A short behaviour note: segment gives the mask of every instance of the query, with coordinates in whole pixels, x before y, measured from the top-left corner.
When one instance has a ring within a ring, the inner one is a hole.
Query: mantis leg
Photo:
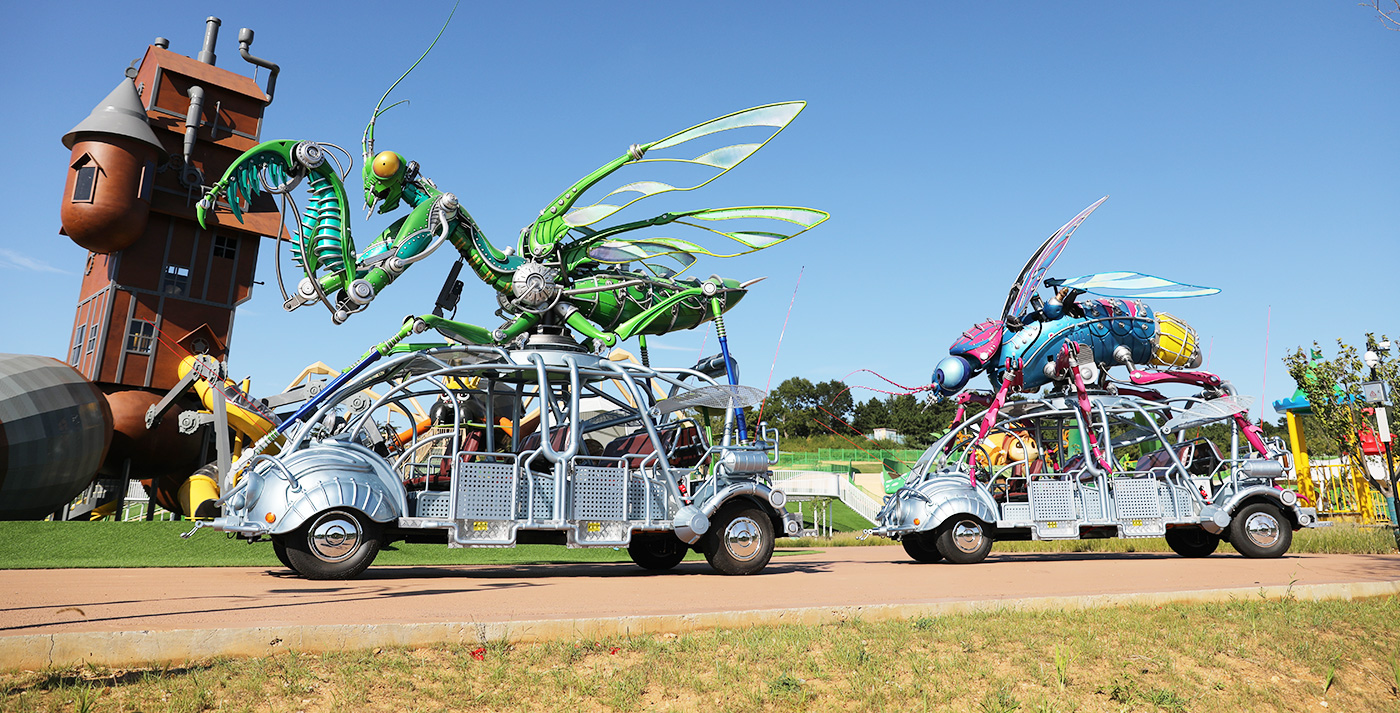
[[[460,342],[484,345],[491,344],[495,341],[491,330],[470,324],[432,315],[424,315],[419,317],[427,324],[445,336]]]
[[[503,343],[510,340],[529,329],[537,325],[541,319],[541,315],[531,314],[527,313],[516,318],[514,322],[501,329],[497,330],[497,338],[493,340],[497,343]]]
[[[586,318],[578,310],[569,313],[565,320],[567,325],[588,337],[598,340],[609,347],[615,346],[619,340],[619,336],[614,333],[601,330]]]

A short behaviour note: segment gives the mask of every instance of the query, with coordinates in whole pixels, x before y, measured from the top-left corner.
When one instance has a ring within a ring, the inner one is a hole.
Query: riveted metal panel
[[[567,542],[569,546],[624,546],[630,543],[631,528],[627,521],[607,521],[581,520],[569,532]]]
[[[946,491],[934,493],[936,506],[931,509],[927,523],[920,526],[921,530],[933,530],[952,517],[967,514],[989,523],[996,521],[996,511],[994,503],[988,504],[990,497],[981,497],[981,493],[966,491],[962,494]]]
[[[1063,520],[1055,521],[1039,521],[1034,524],[1037,537],[1041,539],[1076,539],[1079,535],[1078,520]]]
[[[516,478],[516,466],[512,463],[472,463],[459,463],[457,474],[457,505],[456,518],[461,519],[493,519],[502,520],[511,518],[511,497]]]
[[[626,519],[626,503],[624,495],[624,485],[627,480],[627,472],[625,468],[617,468],[586,466],[576,467],[573,491],[572,518],[577,520],[616,521]]]
[[[412,517],[436,519],[446,519],[450,517],[451,494],[446,492],[430,491],[414,491],[407,493]]]
[[[1163,518],[1124,518],[1120,523],[1120,535],[1125,538],[1148,537],[1162,537],[1165,533],[1165,526]]]
[[[517,485],[517,494],[516,517],[520,519],[531,517],[536,520],[548,520],[552,518],[555,499],[555,478],[548,474],[523,473]],[[533,494],[533,506],[531,509],[531,498]],[[527,508],[531,513],[527,516]]]
[[[1091,521],[1103,521],[1104,515],[1101,505],[1101,494],[1097,489],[1083,488],[1076,491],[1076,506],[1081,519]]]
[[[632,472],[629,477],[629,485],[627,503],[627,519],[635,521],[646,520],[648,515],[647,506],[650,501],[650,519],[668,519],[669,515],[665,505],[665,487],[662,482],[645,477],[642,473]]]
[[[1190,491],[1183,487],[1175,485],[1162,484],[1159,492],[1164,518],[1178,520],[1190,518],[1194,516]]]
[[[452,536],[449,541],[449,546],[454,548],[492,546],[501,547],[514,545],[516,537],[516,522],[508,520],[460,519],[455,521]]]
[[[1161,483],[1154,478],[1120,478],[1112,481],[1112,490],[1119,521],[1127,521],[1131,519],[1148,519],[1161,518],[1163,514],[1162,504],[1158,493]]]
[[[1008,526],[1022,525],[1031,522],[1031,510],[1029,502],[1018,502],[1014,503],[1006,503],[1001,506],[1002,514],[1001,522]]]
[[[1072,521],[1077,519],[1074,499],[1075,483],[1068,481],[1043,480],[1031,482],[1029,488],[1029,499],[1034,521]]]

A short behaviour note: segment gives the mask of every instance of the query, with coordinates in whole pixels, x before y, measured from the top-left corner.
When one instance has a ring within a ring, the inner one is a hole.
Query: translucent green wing
[[[723,116],[676,133],[654,142],[634,146],[625,154],[581,179],[544,209],[526,239],[525,248],[535,255],[547,254],[572,229],[588,228],[643,199],[665,193],[694,190],[707,185],[754,154],[785,128],[805,108],[805,102],[795,101],[760,106]],[[608,192],[594,202],[578,205],[584,193],[625,165],[666,164],[698,167],[700,180],[672,183],[654,180],[632,181]],[[755,140],[712,148],[695,148],[697,140],[740,129],[759,130]]]
[[[643,266],[654,275],[665,278],[673,277],[683,272],[696,262],[695,252],[703,250],[700,246],[684,241],[666,238],[654,240],[608,240],[596,245],[588,250],[588,256],[597,263],[619,265],[635,262]]]
[[[669,277],[683,272],[695,263],[697,254],[725,258],[748,254],[777,244],[801,234],[830,218],[826,212],[808,208],[785,206],[749,206],[711,209],[660,216],[656,219],[629,224],[597,232],[569,246],[570,256],[585,249],[587,257],[596,262],[607,264],[641,263],[658,275]],[[693,241],[664,237],[651,237],[632,240],[613,237],[627,231],[665,224],[677,224],[693,227],[728,239],[723,249],[711,250]],[[680,266],[674,271],[665,263],[657,260],[665,256]],[[742,227],[722,226],[720,221],[742,221]]]
[[[705,210],[685,215],[674,222],[691,226],[728,238],[744,247],[734,252],[719,252],[703,251],[702,254],[723,258],[739,256],[767,248],[797,236],[827,220],[831,216],[823,211],[809,208],[786,206],[748,206]],[[774,225],[773,229],[767,230],[748,229],[741,227],[723,231],[714,223],[732,220],[758,221],[762,224]]]

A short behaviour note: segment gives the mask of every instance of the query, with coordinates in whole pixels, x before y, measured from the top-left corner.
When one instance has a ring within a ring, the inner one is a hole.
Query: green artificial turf
[[[0,569],[280,566],[269,541],[250,543],[204,528],[187,540],[178,536],[194,527],[192,522],[40,522],[0,522]],[[464,564],[472,565],[613,562],[631,562],[625,548],[568,548],[556,545],[521,545],[511,548],[450,548],[442,544],[414,544],[397,542],[377,555],[374,566],[426,566]],[[797,549],[774,553],[779,556],[811,553],[811,549]],[[704,560],[702,555],[693,551],[687,554],[686,560]]]
[[[831,503],[831,514],[832,530],[839,532],[858,532],[873,527],[873,523],[857,513],[842,501],[833,499]],[[813,527],[811,503],[805,501],[802,506],[802,511],[805,527]],[[787,511],[797,512],[797,504],[791,501],[786,506]]]
[[[251,544],[205,528],[186,540],[178,536],[193,527],[192,522],[98,522],[0,522],[0,569],[93,568],[221,566],[280,566],[268,541]],[[522,545],[512,548],[453,549],[439,544],[411,544],[399,542],[378,554],[374,565],[521,564],[560,562],[630,562],[627,551],[608,548],[571,549],[553,545]],[[701,557],[692,551],[690,558]]]

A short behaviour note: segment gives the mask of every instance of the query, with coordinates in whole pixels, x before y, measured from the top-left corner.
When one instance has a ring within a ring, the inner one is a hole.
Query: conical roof
[[[71,149],[78,139],[78,135],[84,133],[104,134],[128,137],[155,147],[164,158],[167,154],[149,124],[132,78],[126,78],[100,103],[93,109],[89,116],[62,137],[63,146]]]

